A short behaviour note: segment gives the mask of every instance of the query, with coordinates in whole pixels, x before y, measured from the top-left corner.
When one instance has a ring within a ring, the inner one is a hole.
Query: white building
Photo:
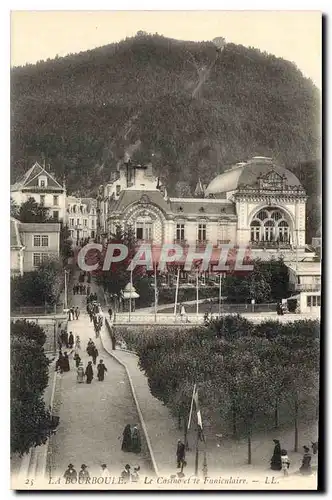
[[[42,205],[49,209],[49,215],[55,220],[64,221],[66,214],[66,190],[65,186],[58,183],[53,174],[48,171],[38,163],[36,162],[25,174],[18,182],[11,186],[11,196],[16,204],[20,205],[27,201],[30,198],[34,198],[37,203]]]
[[[66,201],[67,205],[67,221],[71,239],[77,244],[83,240],[90,238],[94,239],[96,235],[97,223],[97,201],[92,198],[79,198],[72,196],[68,196]]]
[[[276,164],[271,158],[255,157],[244,163],[238,164],[213,179],[205,190],[205,198],[169,198],[165,189],[160,187],[158,181],[153,174],[151,165],[146,166],[134,165],[129,162],[121,166],[118,177],[103,188],[99,201],[98,235],[108,235],[113,232],[117,224],[129,224],[134,228],[137,240],[151,242],[156,245],[175,242],[185,245],[212,243],[215,247],[220,244],[241,245],[249,245],[253,257],[264,259],[281,256],[287,261],[294,261],[314,257],[314,252],[310,251],[305,243],[305,211],[307,196],[299,181],[292,172]]]
[[[47,260],[59,259],[60,255],[60,223],[22,223],[11,217],[11,275],[22,275],[26,272],[33,271],[41,264]]]

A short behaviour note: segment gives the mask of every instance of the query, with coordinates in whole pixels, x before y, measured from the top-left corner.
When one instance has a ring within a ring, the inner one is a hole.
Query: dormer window
[[[47,187],[47,177],[45,176],[40,176],[38,179],[38,186],[44,188],[42,187]]]
[[[199,212],[204,213],[202,212],[206,212],[205,211],[204,207],[200,207]]]
[[[179,208],[178,206],[178,211],[181,212],[183,212],[183,208],[181,205]]]

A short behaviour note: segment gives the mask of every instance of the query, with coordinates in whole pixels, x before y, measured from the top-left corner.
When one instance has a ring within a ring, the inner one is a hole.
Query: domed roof
[[[273,171],[285,178],[286,182],[290,186],[302,187],[300,182],[294,174],[288,170],[275,164],[271,158],[261,157],[253,157],[252,159],[246,162],[236,164],[234,167],[215,177],[210,183],[206,189],[205,196],[209,196],[211,194],[218,194],[225,193],[236,190],[241,185],[258,186],[258,182],[259,178]]]

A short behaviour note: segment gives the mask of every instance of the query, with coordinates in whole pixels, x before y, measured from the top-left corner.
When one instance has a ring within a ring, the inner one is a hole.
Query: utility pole
[[[131,321],[131,317],[132,305],[131,300],[132,302],[132,297],[133,280],[133,270],[131,267],[130,276],[130,289],[129,306],[129,322]]]
[[[64,309],[67,309],[68,307],[68,292],[67,287],[68,289],[67,282],[67,272],[69,275],[69,271],[65,270],[64,271],[65,275],[64,288]]]
[[[199,313],[199,281],[198,276],[199,272],[199,268],[197,266],[196,281],[196,313],[197,317]]]
[[[176,318],[177,309],[178,291],[179,287],[179,283],[180,267],[178,267],[177,278],[176,286],[175,297],[174,311],[174,315]]]

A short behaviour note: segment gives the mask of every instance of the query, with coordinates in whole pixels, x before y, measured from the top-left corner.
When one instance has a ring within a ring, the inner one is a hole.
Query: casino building
[[[266,260],[272,257],[282,256],[287,261],[291,261],[314,258],[314,254],[305,244],[306,194],[300,182],[293,173],[277,164],[272,158],[262,157],[254,157],[246,162],[239,163],[214,178],[206,188],[202,189],[199,197],[189,198],[173,198],[168,196],[165,187],[161,186],[153,174],[151,165],[144,166],[134,165],[129,161],[120,167],[119,175],[108,184],[101,187],[97,207],[98,216],[97,225],[97,236],[107,238],[118,224],[124,225],[129,224],[133,227],[138,241],[159,245],[166,243],[178,243],[184,246],[202,246],[210,242],[216,247],[221,244],[240,245],[249,245],[253,257]]]

